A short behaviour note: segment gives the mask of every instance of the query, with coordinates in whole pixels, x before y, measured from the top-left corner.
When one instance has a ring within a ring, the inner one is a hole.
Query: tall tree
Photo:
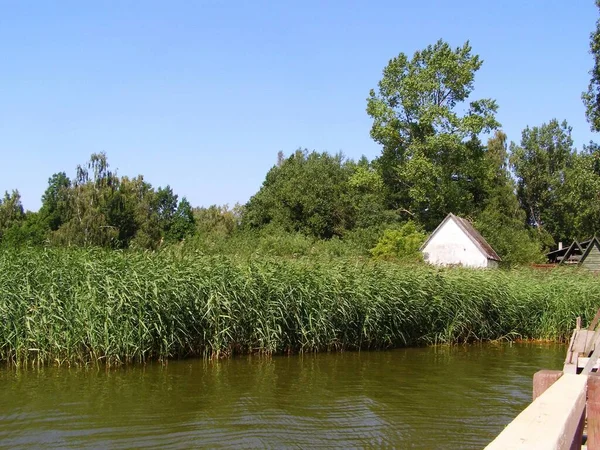
[[[64,171],[52,175],[48,182],[48,187],[42,197],[42,206],[40,212],[42,217],[46,218],[50,230],[55,231],[68,219],[68,211],[69,191],[71,187],[71,182]]]
[[[560,208],[561,188],[566,178],[566,170],[571,166],[575,152],[571,135],[571,129],[565,120],[561,123],[554,119],[547,124],[523,130],[520,146],[511,143],[511,165],[517,179],[517,194],[520,202],[527,215],[527,220],[530,225],[536,227],[540,232],[545,229],[556,239],[561,239],[566,218],[564,209]]]
[[[487,193],[483,211],[476,217],[475,226],[498,253],[501,257],[505,265],[513,265],[534,262],[543,260],[541,242],[533,236],[526,224],[526,215],[520,205],[515,192],[516,186],[509,172],[506,134],[498,129],[494,136],[488,140],[486,158],[488,169],[486,184]]]
[[[11,193],[5,192],[4,197],[0,199],[0,240],[2,240],[3,234],[10,228],[21,223],[25,218],[25,213],[21,201],[21,197],[18,190],[13,190]]]
[[[592,54],[594,61],[593,67],[590,71],[590,82],[588,86],[588,90],[581,95],[586,109],[586,116],[592,131],[600,131],[600,19],[596,23],[596,29],[590,35],[590,53]],[[596,0],[596,5],[600,10],[600,0]]]
[[[187,199],[184,196],[179,203],[172,219],[172,223],[166,237],[167,241],[176,242],[181,241],[194,233],[196,225],[195,224],[195,219],[191,205]]]
[[[280,166],[275,166],[268,172],[261,188],[247,203],[244,218],[244,224],[254,229],[270,224],[292,232],[300,232],[322,238],[329,238],[342,233],[353,226],[353,206],[350,201],[348,180],[353,170],[352,165],[345,161],[342,155],[332,156],[328,154],[298,150],[282,162]]]
[[[173,191],[171,187],[168,184],[165,188],[159,187],[156,193],[155,201],[159,224],[164,236],[168,235],[174,219],[178,204],[178,196]]]
[[[378,166],[387,189],[389,206],[400,210],[417,219],[429,229],[435,226],[447,212],[469,213],[481,202],[484,147],[479,143],[478,135],[499,127],[495,115],[497,108],[496,101],[489,99],[474,100],[465,105],[473,89],[475,73],[480,69],[482,62],[478,55],[473,55],[469,42],[453,50],[448,43],[441,40],[416,53],[409,59],[403,52],[389,62],[378,85],[378,92],[371,90],[367,103],[367,112],[373,119],[371,137],[383,146],[382,154],[378,160]]]
[[[600,234],[600,149],[597,144],[592,143],[588,146],[584,146],[583,152],[578,153],[573,156],[571,165],[565,171],[565,178],[559,189],[559,203],[556,209],[562,212],[562,219],[561,228],[556,231],[556,239],[568,241],[574,239],[579,240]]]

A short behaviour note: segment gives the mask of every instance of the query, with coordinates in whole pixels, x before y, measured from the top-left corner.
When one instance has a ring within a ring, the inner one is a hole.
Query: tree
[[[274,166],[267,174],[264,182],[258,193],[253,196],[247,204],[243,221],[245,227],[260,228],[270,224],[290,232],[299,232],[321,238],[329,238],[342,235],[345,230],[352,228],[354,216],[348,192],[348,180],[353,170],[352,165],[339,154],[334,156],[324,153],[311,152],[298,150],[282,162],[280,166]]]
[[[13,190],[12,193],[5,192],[4,197],[0,199],[0,241],[2,240],[5,232],[13,226],[20,224],[25,218],[25,213],[21,202],[21,198],[18,190]]]
[[[527,214],[527,222],[532,226],[537,228],[540,232],[545,229],[557,240],[568,237],[565,233],[565,224],[567,220],[565,216],[565,209],[560,207],[561,203],[561,187],[566,179],[566,170],[571,166],[575,152],[571,135],[571,129],[565,120],[561,123],[554,119],[547,124],[523,130],[520,147],[512,142],[510,162],[517,179],[517,193],[520,204]]]
[[[84,166],[78,165],[77,170],[77,175],[68,196],[68,219],[52,235],[55,242],[64,245],[99,246],[118,247],[119,239],[119,231],[117,227],[110,223],[110,209],[119,186],[120,179],[110,170],[105,153],[91,155],[89,162]]]
[[[240,217],[239,213],[240,205],[236,204],[232,210],[226,205],[220,206],[216,205],[212,205],[207,208],[202,207],[193,209],[194,218],[195,220],[197,233],[203,235],[214,234],[222,236],[230,236],[238,226],[240,221]]]
[[[594,64],[590,72],[591,77],[587,92],[582,93],[582,97],[586,110],[586,117],[591,126],[592,131],[600,131],[600,19],[596,23],[596,29],[590,35],[590,52],[593,56]],[[596,0],[596,6],[600,9],[600,0]]]
[[[69,191],[71,187],[71,182],[64,171],[52,175],[48,182],[48,187],[42,197],[42,206],[40,210],[41,215],[47,220],[49,229],[55,232],[62,224],[68,220],[68,211]]]
[[[158,221],[164,237],[170,233],[170,229],[172,225],[178,204],[178,196],[173,191],[171,187],[168,184],[165,188],[159,187],[156,193],[155,200],[155,205],[158,217]]]
[[[173,216],[171,225],[167,234],[166,235],[166,240],[173,242],[178,242],[193,234],[195,230],[195,221],[192,208],[188,200],[184,196],[178,206]]]
[[[486,185],[486,198],[482,212],[477,216],[474,225],[501,257],[503,265],[509,266],[534,262],[539,262],[543,259],[541,242],[532,235],[526,223],[527,216],[520,205],[515,192],[516,186],[509,172],[507,144],[507,136],[501,131],[497,130],[494,136],[488,140],[486,155],[488,166]]]
[[[565,169],[564,182],[558,187],[558,200],[557,209],[562,211],[562,223],[555,239],[569,241],[575,239],[579,240],[600,234],[600,149],[597,144],[592,143],[588,146],[584,146],[584,152],[573,155],[571,165]]]
[[[422,261],[422,255],[420,251],[420,247],[425,241],[427,236],[419,226],[412,221],[408,221],[398,228],[386,229],[374,248],[370,251],[373,257],[379,259],[390,259],[395,258],[407,261]]]
[[[492,99],[474,100],[465,105],[473,89],[474,75],[483,63],[478,56],[472,54],[469,42],[455,49],[441,40],[435,44],[415,53],[411,60],[403,52],[389,62],[378,85],[378,93],[371,89],[366,110],[373,119],[371,137],[383,146],[382,154],[378,159],[377,164],[387,190],[388,206],[406,213],[431,229],[449,212],[470,213],[482,199],[481,173],[484,150],[477,136],[500,126],[494,117],[498,106]]]
[[[41,246],[46,243],[49,230],[47,222],[39,212],[33,212],[27,211],[24,216],[23,220],[15,222],[8,228],[2,234],[1,244],[6,247],[37,246]]]
[[[398,214],[386,208],[385,197],[385,186],[382,177],[373,164],[369,162],[367,158],[363,156],[357,164],[349,163],[349,165],[352,169],[352,173],[348,180],[348,192],[353,210],[353,228],[363,229],[368,228],[385,226],[399,221],[400,218]]]

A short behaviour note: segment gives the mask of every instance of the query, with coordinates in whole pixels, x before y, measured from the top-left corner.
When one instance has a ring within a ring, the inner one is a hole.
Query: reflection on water
[[[173,361],[164,367],[157,364],[112,370],[52,368],[33,370],[0,369],[0,446],[7,448],[105,448],[282,447],[391,447],[423,449],[482,448],[530,401],[532,374],[541,368],[556,369],[561,368],[565,346],[536,344],[504,345],[407,349],[382,352],[327,354],[266,358],[252,357],[213,362],[199,360]]]

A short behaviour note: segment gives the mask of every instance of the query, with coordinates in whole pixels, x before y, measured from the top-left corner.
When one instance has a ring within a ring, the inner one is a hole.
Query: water
[[[227,447],[245,448],[384,447],[424,449],[482,448],[531,401],[532,374],[541,368],[560,369],[564,358],[566,346],[537,344],[503,345],[406,349],[382,352],[341,353],[268,358],[252,357],[214,362],[195,360],[169,362],[168,367],[157,364],[112,370],[53,368],[34,370],[0,369],[0,448],[174,448]]]

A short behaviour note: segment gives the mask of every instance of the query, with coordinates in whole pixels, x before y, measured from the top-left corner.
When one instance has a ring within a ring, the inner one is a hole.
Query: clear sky
[[[401,52],[410,54],[442,38],[455,47],[468,40],[485,62],[476,76],[474,97],[494,97],[500,106],[498,118],[510,140],[519,141],[523,127],[538,125],[555,117],[569,121],[577,147],[599,137],[589,131],[580,97],[589,82],[589,36],[599,15],[592,0],[430,1],[216,1],[15,1],[0,1],[0,191],[19,188],[26,209],[38,210],[49,176],[61,170],[73,178],[77,164],[85,164],[91,153],[106,151],[110,165],[121,175],[142,175],[155,187],[168,185],[196,206],[247,201],[258,189],[280,150],[287,154],[300,147],[322,151],[339,152],[353,158],[378,156],[380,149],[369,137],[371,122],[365,111],[369,89],[375,87],[388,60]]]

